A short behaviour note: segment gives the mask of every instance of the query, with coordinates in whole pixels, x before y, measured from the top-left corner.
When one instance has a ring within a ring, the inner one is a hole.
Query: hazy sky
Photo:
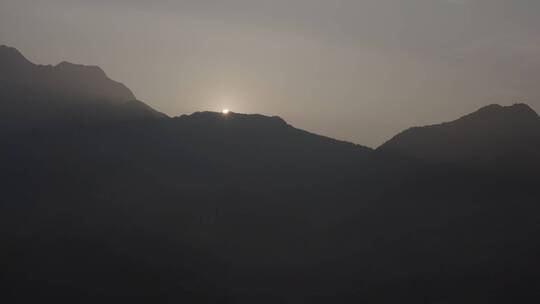
[[[32,61],[42,64],[55,64],[63,60],[101,66],[110,77],[128,85],[140,99],[171,115],[226,108],[239,112],[279,115],[295,126],[318,133],[375,147],[404,128],[449,120],[490,103],[509,104],[520,101],[529,103],[535,110],[540,110],[540,1],[534,0],[157,0],[150,1],[133,0],[0,0],[0,43],[16,47]]]

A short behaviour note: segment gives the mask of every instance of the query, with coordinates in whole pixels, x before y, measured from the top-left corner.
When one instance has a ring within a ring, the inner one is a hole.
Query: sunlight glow
[[[230,113],[230,110],[228,109],[223,109],[222,112],[222,114],[226,115]]]

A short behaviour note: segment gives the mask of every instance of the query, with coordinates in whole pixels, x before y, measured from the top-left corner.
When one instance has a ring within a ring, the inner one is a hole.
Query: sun
[[[222,112],[222,114],[226,115],[230,113],[230,110],[228,109],[223,109]]]

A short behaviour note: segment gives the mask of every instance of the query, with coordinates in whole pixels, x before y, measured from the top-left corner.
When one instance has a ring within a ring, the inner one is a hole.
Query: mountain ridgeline
[[[0,45],[0,116],[3,124],[10,123],[23,123],[27,125],[35,123],[55,123],[69,121],[91,123],[115,120],[130,120],[165,116],[135,98],[132,92],[125,86],[108,78],[101,68],[94,66],[86,66],[64,62],[54,66],[35,65],[29,61],[16,49]]]
[[[52,67],[32,64],[14,48],[0,47],[0,181],[2,188],[0,204],[1,284],[0,298],[6,303],[27,303],[48,298],[60,303],[115,303],[126,300],[136,303],[502,303],[540,299],[540,241],[540,182],[536,175],[540,162],[540,117],[524,103],[507,107],[491,105],[452,122],[406,130],[375,150],[296,129],[279,117],[233,113],[200,112],[170,118],[138,100],[127,87],[108,78],[100,68],[64,63]]]
[[[399,134],[381,146],[378,150],[438,162],[451,162],[455,163],[464,162],[480,164],[492,164],[499,161],[503,163],[511,161],[516,165],[520,163],[524,166],[530,166],[537,163],[540,159],[540,116],[525,104],[515,104],[507,107],[496,105],[487,106],[473,113],[454,121],[437,125],[409,129]]]

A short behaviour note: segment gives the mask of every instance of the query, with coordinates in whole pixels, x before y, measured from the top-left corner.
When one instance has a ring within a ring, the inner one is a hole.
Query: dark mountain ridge
[[[463,162],[480,164],[498,162],[519,164],[520,162],[525,166],[537,163],[540,159],[540,118],[537,113],[525,104],[515,104],[510,106],[490,105],[454,121],[436,125],[411,128],[399,134],[377,149],[381,152],[398,154],[436,162],[458,163]]]
[[[2,81],[4,86],[10,85],[22,87],[29,89],[34,89],[38,87],[61,94],[71,93],[80,94],[79,98],[88,95],[97,98],[102,98],[108,101],[121,103],[136,99],[132,92],[124,85],[109,78],[102,69],[96,66],[88,66],[70,63],[64,61],[55,66],[47,65],[38,65],[34,64],[28,60],[16,49],[5,46],[0,46],[0,75],[2,75]],[[71,102],[78,102],[76,99]]]
[[[516,151],[539,151],[533,144],[537,134],[537,115],[525,105],[489,106],[453,122],[408,130],[377,150],[298,130],[280,118],[253,114],[199,112],[174,118],[164,117],[106,78],[100,69],[66,64],[55,67],[35,66],[13,49],[2,48],[0,60],[0,123],[25,127],[0,130],[0,183],[3,189],[0,204],[0,261],[5,261],[0,271],[0,299],[7,303],[29,303],[44,299],[64,303],[115,303],[126,300],[136,303],[460,303],[504,303],[540,298],[539,227],[540,186],[536,171],[518,165],[511,175],[500,163],[517,157]],[[522,165],[533,166],[535,158],[524,158]],[[57,82],[39,77],[56,73]]]
[[[63,62],[55,66],[36,65],[29,61],[16,49],[0,45],[0,115],[3,123],[12,122],[27,124],[64,121],[84,121],[88,123],[101,121],[139,119],[164,117],[165,115],[138,101],[132,92],[124,85],[109,78],[102,69],[96,66],[87,66]]]

